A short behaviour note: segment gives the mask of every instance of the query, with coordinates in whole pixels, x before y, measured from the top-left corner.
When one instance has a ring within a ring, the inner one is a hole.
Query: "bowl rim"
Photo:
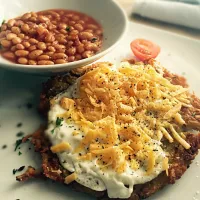
[[[28,71],[30,68],[30,71],[37,70],[38,72],[47,70],[48,71],[52,69],[57,70],[59,70],[58,71],[62,69],[66,71],[77,67],[74,66],[79,66],[83,63],[84,66],[84,63],[92,63],[105,55],[118,45],[122,39],[125,35],[127,31],[128,27],[128,17],[125,11],[116,0],[111,0],[111,2],[115,4],[120,11],[122,15],[124,22],[124,27],[122,32],[117,41],[109,47],[103,51],[100,52],[88,58],[82,59],[80,60],[67,63],[50,65],[27,65],[12,63],[4,63],[0,62],[0,66],[6,66],[3,68],[12,69],[23,69]]]

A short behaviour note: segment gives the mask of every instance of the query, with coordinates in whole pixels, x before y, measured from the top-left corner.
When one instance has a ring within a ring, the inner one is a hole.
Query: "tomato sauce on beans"
[[[68,10],[55,9],[53,10],[46,10],[35,13],[35,12],[26,13],[21,16],[2,23],[0,35],[0,54],[6,59],[16,63],[28,65],[44,65],[61,64],[91,57],[99,51],[102,45],[103,31],[101,25],[91,17],[85,14],[76,11]]]

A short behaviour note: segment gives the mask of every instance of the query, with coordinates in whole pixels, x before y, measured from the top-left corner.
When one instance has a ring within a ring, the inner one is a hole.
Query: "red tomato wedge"
[[[144,39],[135,39],[137,40],[133,40],[130,45],[131,47],[131,49],[134,54],[139,60],[144,61],[148,60],[152,58],[156,58],[157,56],[160,52],[160,47],[152,42]]]

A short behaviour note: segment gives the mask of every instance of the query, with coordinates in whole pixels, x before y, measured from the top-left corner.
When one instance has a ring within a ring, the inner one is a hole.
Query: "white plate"
[[[32,180],[25,183],[19,183],[15,181],[15,177],[12,173],[13,168],[18,168],[23,165],[27,166],[30,165],[37,167],[40,160],[37,155],[33,153],[33,149],[29,150],[29,144],[24,144],[20,150],[22,153],[21,157],[18,154],[19,150],[14,152],[14,144],[17,138],[15,133],[22,131],[26,134],[32,133],[43,122],[37,113],[36,108],[38,101],[41,84],[46,78],[29,75],[15,72],[6,71],[0,69],[0,137],[0,192],[0,199],[5,200],[14,200],[18,199],[23,200],[62,200],[66,199],[71,200],[94,200],[95,198],[69,190],[66,186],[49,181],[43,180]],[[170,70],[187,77],[189,83],[196,94],[200,96],[199,85],[200,70],[199,65],[199,58],[200,42],[166,32],[140,25],[131,23],[129,27],[129,33],[124,41],[122,41],[120,47],[102,59],[109,61],[116,62],[131,55],[129,44],[134,38],[144,38],[152,40],[161,46],[161,52],[159,59],[163,65]],[[152,200],[166,200],[179,199],[183,200],[200,199],[200,194],[197,193],[200,188],[200,169],[198,162],[200,163],[200,154],[184,175],[175,185],[167,187],[150,198]],[[34,105],[32,109],[27,109],[26,104],[29,102]],[[24,123],[20,128],[15,126],[20,122]],[[1,149],[5,143],[8,147],[5,149]]]

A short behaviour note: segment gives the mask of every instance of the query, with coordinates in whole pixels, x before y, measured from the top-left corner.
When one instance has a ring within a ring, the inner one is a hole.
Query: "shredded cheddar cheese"
[[[51,147],[51,151],[54,153],[62,152],[70,149],[71,147],[69,143],[67,142],[62,142],[62,143],[55,145]]]
[[[156,164],[157,155],[156,142],[160,142],[163,138],[167,140],[171,143],[177,141],[187,149],[191,147],[184,139],[184,133],[175,127],[181,126],[185,123],[181,115],[181,108],[184,106],[189,106],[190,101],[188,96],[188,90],[181,86],[172,84],[158,72],[154,66],[141,64],[143,63],[132,66],[127,62],[123,62],[118,70],[110,67],[111,66],[104,65],[89,72],[82,76],[79,85],[79,98],[71,99],[64,97],[61,99],[60,104],[67,112],[61,115],[66,120],[70,118],[79,125],[81,130],[85,135],[73,153],[77,153],[85,151],[87,152],[78,159],[89,160],[97,158],[97,162],[102,168],[109,167],[113,168],[117,173],[123,173],[126,169],[126,167],[129,163],[132,169],[138,169],[140,166],[140,161],[147,161],[146,170],[147,174],[151,174]],[[61,143],[51,148],[52,152],[58,152],[66,150],[70,148],[69,143]],[[163,163],[163,167],[167,173],[168,167],[168,161],[167,157]],[[75,175],[71,175],[66,178],[68,183],[74,179]],[[72,135],[76,136],[79,132],[75,131]]]
[[[76,180],[77,176],[77,174],[75,173],[71,173],[73,174],[68,175],[65,179],[64,183],[66,184],[70,184],[72,182]]]

